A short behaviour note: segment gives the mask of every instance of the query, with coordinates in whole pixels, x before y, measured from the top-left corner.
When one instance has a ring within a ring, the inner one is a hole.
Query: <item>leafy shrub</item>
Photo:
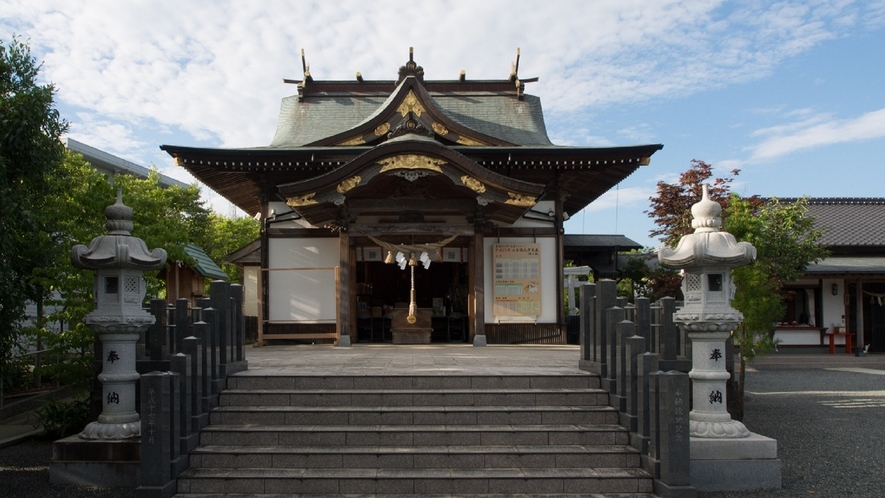
[[[90,405],[88,400],[78,400],[68,401],[48,400],[43,406],[36,411],[37,420],[43,426],[46,436],[53,439],[59,439],[79,432],[85,427],[89,420]]]

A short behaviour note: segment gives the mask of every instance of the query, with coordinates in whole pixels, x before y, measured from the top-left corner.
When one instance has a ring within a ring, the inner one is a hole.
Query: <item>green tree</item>
[[[210,239],[210,220],[211,210],[205,207],[205,203],[200,197],[200,191],[195,183],[185,187],[174,185],[164,188],[159,181],[159,176],[156,170],[152,170],[148,178],[142,179],[127,175],[117,175],[114,179],[114,187],[122,190],[124,204],[132,208],[134,212],[134,227],[132,235],[142,238],[150,249],[160,247],[166,250],[170,261],[181,261],[194,263],[184,251],[184,246],[189,242],[203,247]],[[145,275],[149,297],[159,297],[163,295],[164,285],[154,273]]]
[[[40,354],[35,357],[34,382],[38,388],[44,373],[64,384],[91,378],[92,334],[81,322],[86,313],[93,309],[92,288],[93,276],[72,267],[70,260],[70,248],[77,243],[86,243],[105,232],[104,219],[100,214],[113,194],[105,176],[94,169],[78,154],[66,151],[62,162],[44,176],[43,201],[35,217],[36,236],[39,240],[41,262],[31,273],[30,282],[37,291],[33,297],[37,310],[37,316],[33,326],[27,328],[25,340],[36,346],[37,351],[47,349],[51,350],[50,358],[65,358],[59,362],[42,365]],[[48,327],[48,323],[56,323],[55,332]],[[44,304],[53,312],[44,314]]]
[[[34,286],[31,277],[34,269],[40,265],[43,258],[37,216],[44,194],[44,176],[61,162],[64,150],[60,137],[67,127],[54,106],[55,87],[51,84],[38,84],[39,65],[31,55],[29,47],[14,37],[10,43],[0,43],[0,252],[3,256],[0,260],[0,381],[0,404],[3,400],[3,387],[7,379],[7,369],[20,331],[26,303],[40,295],[42,291]]]
[[[775,323],[783,316],[785,308],[783,300],[784,285],[801,277],[809,264],[827,256],[827,251],[819,242],[823,232],[814,228],[814,218],[807,213],[807,199],[785,204],[773,197],[761,205],[733,195],[728,210],[725,214],[724,229],[740,240],[749,242],[756,248],[757,258],[754,264],[732,270],[736,289],[732,305],[744,314],[744,320],[734,335],[735,341],[740,347],[742,359],[740,367],[736,417],[742,417],[746,364],[758,355],[770,352],[775,347],[774,334]]]
[[[708,182],[713,175],[712,166],[704,161],[693,159],[690,168],[682,173],[676,183],[658,182],[656,196],[650,198],[650,210],[644,212],[655,221],[656,227],[650,231],[650,236],[657,237],[668,247],[674,247],[682,237],[693,232],[691,211],[691,207],[702,199],[702,184],[709,183],[708,192],[710,199],[719,203],[723,211],[727,210],[730,199],[730,185],[739,173],[737,169],[731,171],[731,177],[718,177]]]
[[[203,248],[214,261],[221,263],[221,267],[228,275],[231,282],[241,282],[242,276],[239,266],[223,262],[224,258],[233,252],[258,238],[260,225],[257,221],[250,217],[232,218],[225,217],[212,212],[209,218],[209,232]]]

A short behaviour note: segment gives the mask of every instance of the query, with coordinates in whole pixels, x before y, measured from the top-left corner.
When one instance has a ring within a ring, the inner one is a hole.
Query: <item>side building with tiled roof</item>
[[[885,352],[885,198],[809,198],[808,211],[815,220],[816,227],[824,230],[821,242],[830,250],[830,256],[808,266],[805,277],[787,287],[787,314],[776,330],[776,337],[786,346],[828,346],[832,337],[837,352],[853,351],[859,346],[873,352]],[[846,347],[846,337],[851,344],[851,348]],[[781,199],[786,202],[796,199]]]

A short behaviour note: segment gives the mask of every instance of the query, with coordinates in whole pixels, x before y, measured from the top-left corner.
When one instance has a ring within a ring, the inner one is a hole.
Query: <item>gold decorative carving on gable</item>
[[[429,170],[442,173],[441,167],[446,161],[423,155],[413,154],[406,154],[390,157],[377,162],[382,165],[380,173],[397,169],[418,169]]]
[[[426,110],[421,104],[414,92],[415,91],[410,90],[407,96],[396,110],[401,114],[402,117],[406,117],[409,112],[414,113],[417,117],[421,117],[422,113],[426,112]]]
[[[337,187],[337,192],[342,194],[347,192],[357,186],[361,182],[361,178],[358,174],[341,182]]]
[[[387,134],[390,129],[391,125],[387,122],[385,122],[375,128],[374,133],[377,136],[382,136],[386,134]]]
[[[535,199],[532,197],[524,196],[516,193],[508,192],[509,199],[505,201],[506,204],[513,205],[521,207],[530,207],[535,205]]]
[[[461,136],[457,139],[457,143],[468,146],[480,146],[489,145],[484,142],[463,136]]]
[[[437,122],[433,122],[431,126],[434,132],[439,135],[443,136],[448,135],[449,131],[445,126]]]
[[[474,191],[478,193],[485,193],[486,189],[485,185],[480,181],[467,175],[461,177],[462,183],[469,188]]]
[[[335,145],[344,146],[362,145],[366,143],[365,142],[362,136],[358,136],[339,143]]]
[[[288,197],[286,203],[289,207],[297,207],[311,205],[319,203],[315,199],[316,192],[315,192],[301,196]]]

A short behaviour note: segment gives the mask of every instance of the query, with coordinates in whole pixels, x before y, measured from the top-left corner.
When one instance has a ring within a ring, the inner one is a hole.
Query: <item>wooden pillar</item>
[[[857,284],[856,313],[857,318],[856,321],[856,332],[854,345],[857,349],[857,356],[863,356],[864,336],[864,310],[863,279],[858,277]],[[847,335],[845,340],[848,340]]]
[[[557,272],[556,280],[557,284],[556,289],[556,319],[560,330],[562,332],[565,321],[562,304],[564,300],[563,285],[564,250],[563,245],[563,240],[564,228],[563,223],[564,215],[563,200],[561,195],[557,195],[554,203],[555,219],[554,225],[555,229],[556,272]],[[569,305],[571,308],[572,304],[570,301]],[[559,180],[556,184],[559,185]]]
[[[338,339],[337,346],[347,347],[351,346],[351,339],[350,335],[351,323],[351,266],[352,262],[350,246],[350,240],[349,233],[342,229],[339,233],[339,242],[340,260],[337,278],[338,301],[337,305],[338,309],[337,331]]]
[[[475,346],[486,346],[487,344],[485,333],[484,300],[484,234],[480,231],[476,231],[474,238],[474,250],[471,259],[473,271],[472,272],[473,276],[474,326],[475,334],[473,344]]]
[[[266,196],[262,196],[261,203],[260,259],[260,265],[258,273],[257,290],[257,299],[258,325],[256,346],[263,346],[267,344],[264,336],[268,331],[266,327],[269,314],[268,302],[269,296],[269,242],[268,229],[269,207]]]

